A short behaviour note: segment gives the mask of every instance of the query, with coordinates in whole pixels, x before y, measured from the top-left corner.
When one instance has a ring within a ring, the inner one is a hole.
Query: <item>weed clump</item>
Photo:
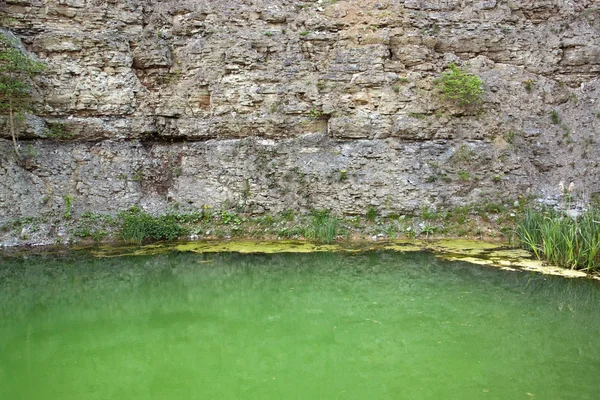
[[[125,240],[139,243],[149,240],[173,240],[188,233],[186,229],[179,224],[175,215],[166,215],[155,217],[136,207],[132,207],[126,211],[120,213],[119,216],[122,220],[121,237]]]

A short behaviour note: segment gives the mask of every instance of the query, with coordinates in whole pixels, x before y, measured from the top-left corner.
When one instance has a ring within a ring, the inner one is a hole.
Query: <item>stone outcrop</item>
[[[343,214],[363,214],[370,206],[389,213],[413,213],[425,206],[446,207],[490,199],[505,200],[521,195],[558,196],[558,181],[571,182],[587,194],[600,191],[600,6],[592,0],[381,0],[259,1],[235,0],[187,1],[129,0],[6,0],[3,5],[7,28],[20,39],[30,53],[49,67],[44,74],[36,78],[34,112],[20,123],[20,141],[25,158],[19,161],[12,152],[8,128],[0,130],[0,223],[21,217],[60,211],[66,195],[73,198],[74,212],[111,212],[138,204],[156,213],[176,204],[193,207],[243,204],[250,212],[259,213],[293,209],[328,208]],[[464,110],[442,101],[433,81],[453,62],[483,79],[487,91],[480,110]]]

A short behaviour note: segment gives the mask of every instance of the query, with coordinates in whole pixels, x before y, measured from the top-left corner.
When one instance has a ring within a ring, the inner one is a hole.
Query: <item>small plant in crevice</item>
[[[551,122],[556,125],[560,123],[561,121],[561,119],[557,111],[556,110],[552,110],[550,114]]]
[[[245,204],[251,194],[251,186],[250,181],[249,179],[245,179],[244,182],[241,192],[241,199]]]
[[[48,128],[46,134],[48,138],[56,139],[61,140],[66,140],[71,139],[76,135],[70,132],[66,129],[65,124],[59,123],[49,123]]]
[[[343,169],[339,171],[339,181],[342,182],[347,180],[348,178],[348,174],[347,170]]]
[[[72,214],[72,204],[74,199],[73,197],[69,195],[65,195],[63,198],[64,202],[64,207],[65,207],[63,215],[64,218],[69,219],[71,218]]]
[[[23,149],[23,156],[26,158],[34,158],[38,156],[39,155],[39,151],[34,145],[30,144],[27,144]]]
[[[365,216],[368,221],[373,222],[377,219],[378,213],[376,208],[372,206],[368,208],[368,209]]]
[[[314,108],[309,111],[309,118],[312,120],[320,119],[323,115],[323,113],[322,111],[315,108]]]
[[[521,134],[517,131],[514,131],[512,130],[510,131],[504,135],[504,139],[507,143],[512,144],[514,143],[515,138],[519,136]]]
[[[136,170],[132,178],[133,181],[139,182],[143,180],[144,178],[144,173],[142,169],[141,168],[137,170]]]
[[[524,87],[527,92],[532,92],[535,81],[531,80],[533,79],[529,79],[525,81],[524,80],[523,85]]]
[[[458,176],[460,180],[464,182],[469,181],[470,177],[470,176],[469,172],[465,171],[466,170],[462,170],[458,172]]]
[[[452,162],[456,164],[469,164],[473,162],[476,158],[476,152],[471,148],[465,144],[463,144],[452,154],[451,158]]]
[[[271,103],[271,105],[269,107],[269,112],[272,113],[276,113],[278,111],[280,104],[279,102],[273,102],[275,103]]]

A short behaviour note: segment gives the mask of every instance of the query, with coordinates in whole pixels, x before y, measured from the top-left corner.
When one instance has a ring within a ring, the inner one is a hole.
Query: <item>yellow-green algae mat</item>
[[[172,251],[203,253],[234,252],[250,254],[255,253],[271,254],[280,253],[341,252],[356,252],[378,250],[385,250],[402,252],[431,251],[435,253],[437,257],[449,260],[457,260],[496,267],[508,270],[523,270],[567,277],[590,277],[599,280],[599,276],[591,276],[582,271],[572,270],[546,265],[541,261],[534,259],[532,254],[526,250],[510,248],[504,243],[494,243],[476,240],[448,239],[439,240],[402,240],[371,242],[345,242],[330,244],[321,244],[304,241],[251,241],[247,240],[237,241],[211,240],[188,242],[170,242],[140,246],[136,245],[124,246],[106,246],[91,249],[92,254],[97,257],[114,257],[132,255],[152,255]]]

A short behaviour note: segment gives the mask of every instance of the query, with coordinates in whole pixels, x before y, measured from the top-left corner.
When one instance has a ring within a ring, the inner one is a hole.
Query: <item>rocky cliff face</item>
[[[25,158],[18,161],[12,150],[7,128],[0,131],[0,221],[60,211],[66,197],[72,198],[74,212],[111,212],[137,204],[158,213],[175,204],[194,207],[244,204],[252,213],[275,212],[285,209],[329,208],[343,214],[363,214],[370,206],[385,212],[414,212],[425,206],[443,207],[487,200],[507,199],[529,194],[546,197],[559,196],[558,181],[574,182],[576,189],[589,194],[600,191],[600,4],[591,0],[321,0],[317,1],[261,0],[164,1],[154,0],[5,0],[6,28],[15,34],[30,52],[49,67],[44,74],[36,78],[34,113],[20,124],[20,141]],[[462,109],[441,100],[433,81],[453,62],[483,79],[486,89],[483,107],[476,111]]]

